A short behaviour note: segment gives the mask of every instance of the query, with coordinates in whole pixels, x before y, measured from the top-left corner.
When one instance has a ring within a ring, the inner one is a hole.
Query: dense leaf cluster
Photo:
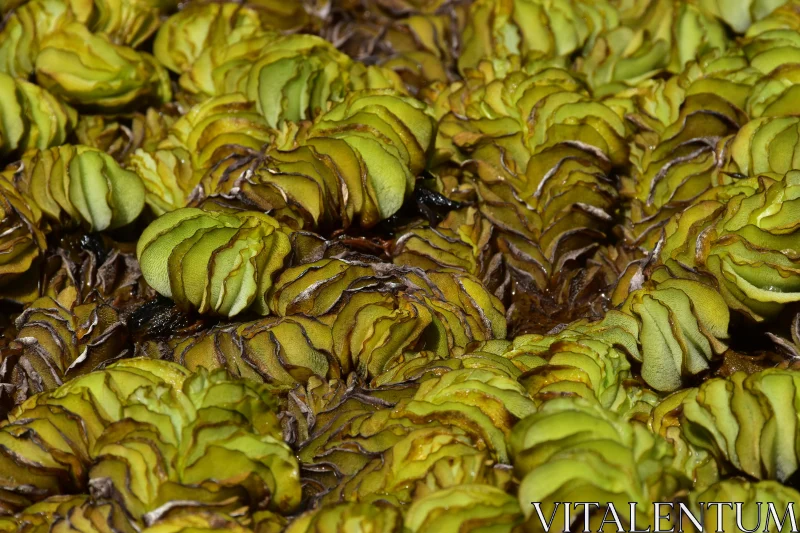
[[[800,504],[800,103],[800,4],[795,0],[272,0],[174,2],[167,0],[0,0],[0,533],[199,533],[222,529],[235,533],[522,533],[542,530],[532,500],[565,531],[556,502],[606,502],[621,510],[638,501],[637,528],[657,525],[652,502],[676,501],[696,511],[704,500],[743,502],[745,523],[753,523],[760,504]],[[735,530],[735,522],[709,514],[706,529]],[[585,518],[598,528],[606,513],[602,507]]]

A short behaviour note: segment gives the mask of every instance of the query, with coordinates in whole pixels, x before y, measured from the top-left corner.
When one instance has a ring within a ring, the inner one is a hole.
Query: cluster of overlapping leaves
[[[800,314],[800,215],[800,88],[800,2],[780,0],[275,0],[176,2],[165,0],[0,0],[0,297],[0,532],[59,532],[424,533],[540,531],[543,526],[531,502],[538,502],[556,530],[567,528],[556,502],[638,503],[636,526],[655,525],[652,502],[743,501],[747,521],[754,519],[758,504],[799,504],[800,436]],[[602,507],[585,518],[598,526],[607,515]]]

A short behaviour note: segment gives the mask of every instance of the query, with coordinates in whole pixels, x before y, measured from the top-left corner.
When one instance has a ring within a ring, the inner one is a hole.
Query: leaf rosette
[[[328,317],[333,337],[333,349],[344,373],[354,370],[366,378],[377,375],[403,359],[405,351],[430,350],[445,356],[453,347],[506,336],[506,325],[502,305],[477,279],[464,273],[428,272],[378,263],[373,264],[335,259],[324,259],[319,261],[289,268],[282,272],[271,293],[270,309],[280,316],[305,315],[315,317]]]
[[[0,285],[5,285],[10,281],[27,272],[46,249],[45,235],[40,226],[42,214],[36,207],[25,201],[7,177],[7,173],[3,173],[0,177],[0,213],[2,217],[0,245]]]
[[[501,533],[514,533],[521,531],[522,515],[519,505],[511,495],[495,487],[477,484],[466,484],[436,492],[417,500],[410,506],[406,515],[406,528],[415,533],[455,530],[482,531],[491,529]]]
[[[416,176],[426,168],[428,156],[433,144],[435,124],[422,103],[391,90],[368,90],[348,93],[346,99],[321,115],[286,146],[273,146],[250,166],[239,164],[223,166],[203,180],[203,189],[208,194],[240,194],[250,203],[275,213],[277,217],[296,227],[314,229],[318,227],[347,227],[354,224],[369,228],[396,213],[413,190]]]
[[[800,499],[800,493],[789,487],[773,481],[752,482],[739,478],[732,478],[717,483],[704,490],[696,490],[689,494],[690,505],[694,516],[700,516],[704,510],[705,521],[702,527],[723,530],[735,528],[737,522],[751,528],[753,524],[764,523],[766,528],[771,520],[781,521],[787,508],[795,507]],[[735,512],[723,513],[721,523],[716,512],[708,512],[706,502],[735,502],[739,509]],[[782,530],[789,526],[790,522],[779,528],[775,523],[775,530]]]
[[[291,250],[289,238],[284,228],[273,218],[258,212],[247,211],[230,213],[207,211],[195,208],[182,208],[157,218],[142,234],[137,245],[137,253],[145,280],[159,293],[173,299],[182,308],[220,315],[233,316],[249,308],[262,315],[268,314],[271,308],[267,295],[277,274],[283,267]],[[208,265],[204,269],[197,265]]]
[[[297,315],[280,318],[270,317],[258,321],[219,327],[194,335],[183,337],[177,336],[155,346],[142,348],[146,353],[149,349],[162,356],[169,354],[168,358],[194,371],[202,367],[209,369],[225,368],[233,376],[282,385],[306,384],[313,376],[332,379],[341,377],[341,365],[333,355],[333,343],[330,325],[325,321]]]
[[[11,166],[3,173],[11,179],[23,198],[38,209],[47,220],[55,224],[82,225],[91,231],[101,231],[118,228],[131,223],[138,217],[144,206],[145,190],[141,180],[135,173],[125,170],[110,156],[99,150],[79,145],[62,145],[45,150],[32,150],[26,153],[20,163]]]
[[[501,370],[486,367],[453,369],[439,377],[432,375],[422,381],[413,397],[402,400],[391,409],[381,409],[374,412],[361,409],[342,414],[333,425],[321,426],[321,431],[314,431],[299,453],[300,461],[316,470],[315,478],[325,486],[332,479],[324,474],[335,472],[345,478],[334,487],[329,487],[325,500],[370,501],[380,497],[402,505],[437,490],[469,483],[486,484],[503,488],[510,481],[504,467],[497,463],[508,463],[506,439],[516,421],[535,411],[535,406],[515,379],[509,377]]]
[[[116,44],[101,34],[93,34],[83,24],[71,23],[43,39],[39,53],[36,58],[35,68],[38,84],[68,102],[84,109],[96,109],[108,112],[124,111],[143,104],[160,104],[171,100],[171,87],[167,72],[153,56],[126,46]]]
[[[325,505],[313,511],[308,512],[298,517],[291,523],[286,531],[288,533],[321,533],[330,531],[334,533],[357,533],[366,530],[376,533],[401,533],[405,531],[401,512],[393,506],[386,504],[341,503],[339,504]]]
[[[54,389],[68,380],[95,370],[119,357],[127,338],[127,331],[115,307],[101,303],[81,303],[77,301],[78,295],[75,288],[67,288],[55,298],[43,297],[33,302],[16,320],[17,334],[15,341],[20,345],[22,354],[6,378],[22,387],[28,395]]]
[[[633,172],[631,178],[623,181],[622,194],[631,198],[626,231],[626,236],[632,244],[643,244],[649,248],[654,247],[661,229],[671,216],[697,200],[700,196],[714,185],[717,174],[717,144],[721,138],[734,133],[747,121],[745,115],[726,99],[715,94],[704,94],[688,95],[683,102],[676,120],[660,131],[647,132],[636,138],[632,152]]]
[[[783,306],[798,299],[796,255],[796,219],[790,214],[796,201],[800,173],[793,170],[778,180],[765,176],[742,179],[729,185],[711,190],[705,197],[671,220],[665,228],[664,244],[660,252],[660,259],[676,277],[696,277],[704,272],[713,276],[719,290],[729,307],[759,321],[774,317]],[[697,237],[701,245],[695,246]]]
[[[590,401],[596,401],[606,409],[626,416],[639,418],[648,413],[657,397],[634,379],[626,352],[614,345],[618,342],[613,333],[598,331],[592,335],[567,329],[556,335],[519,335],[503,355],[524,371],[518,379],[538,405],[562,396],[578,396]]]
[[[626,421],[616,414],[603,409],[600,405],[578,398],[559,398],[546,403],[535,413],[516,424],[509,442],[516,474],[521,478],[519,501],[530,528],[537,531],[538,519],[530,502],[541,502],[541,511],[545,517],[555,516],[553,526],[567,528],[571,525],[563,523],[563,514],[554,512],[556,502],[598,502],[602,505],[611,503],[618,509],[626,508],[629,502],[639,502],[637,523],[652,523],[652,505],[641,504],[671,497],[676,491],[689,485],[689,481],[671,467],[672,451],[667,441],[653,434],[640,424]]]
[[[681,387],[689,377],[707,371],[713,361],[728,348],[723,342],[728,336],[729,312],[725,301],[718,291],[698,281],[679,279],[664,279],[663,271],[656,277],[661,279],[651,287],[644,288],[631,292],[620,308],[621,312],[636,319],[637,326],[625,328],[629,332],[638,331],[638,341],[642,352],[633,356],[642,362],[641,375],[645,382],[658,391],[673,391]]]
[[[616,27],[619,23],[619,14],[611,2],[587,2],[567,0],[552,1],[542,0],[480,0],[470,5],[468,22],[460,37],[465,45],[457,62],[460,71],[475,67],[480,60],[488,58],[504,59],[513,55],[520,55],[524,59],[537,53],[549,56],[565,56],[589,46],[603,29]]]
[[[0,430],[0,438],[4,443],[2,486],[3,504],[8,507],[44,498],[56,490],[71,493],[90,491],[94,501],[116,498],[136,523],[149,525],[180,507],[234,510],[242,506],[291,512],[301,501],[297,460],[283,441],[276,414],[277,400],[269,386],[248,381],[231,379],[225,371],[189,373],[180,366],[161,361],[133,359],[75,379],[53,391],[32,397],[18,407]]]
[[[147,148],[137,149],[128,161],[129,168],[141,176],[147,190],[147,202],[155,213],[160,214],[187,206],[195,188],[206,174],[223,173],[230,166],[241,168],[248,157],[260,153],[263,147],[272,141],[274,134],[257,111],[254,104],[241,94],[231,93],[209,99],[193,107],[184,115],[173,122],[164,133],[164,138]]]
[[[258,12],[248,6],[230,2],[189,4],[183,9],[167,18],[159,27],[153,45],[154,54],[161,64],[173,72],[182,73],[190,69],[204,51],[218,47],[232,45],[237,42],[268,33],[263,26]]]
[[[342,101],[348,92],[366,89],[392,89],[404,91],[403,83],[395,73],[383,67],[369,66],[354,62],[322,38],[307,34],[283,35],[272,32],[233,42],[230,46],[206,48],[180,77],[180,87],[195,101],[234,92],[241,92],[254,102],[270,126],[277,127],[285,121],[312,119],[317,113],[327,111],[330,105]]]
[[[705,451],[715,459],[721,473],[742,473],[758,480],[774,480],[785,482],[798,468],[796,377],[791,370],[769,369],[748,375],[743,372],[737,372],[727,378],[713,378],[682,394],[676,407],[681,407],[679,415],[681,438],[696,450]]]
[[[20,79],[15,79],[6,74],[0,73],[0,115],[4,118],[0,123],[0,155],[15,153],[21,154],[31,148],[46,149],[52,146],[63,144],[77,123],[77,112],[44,89]]]

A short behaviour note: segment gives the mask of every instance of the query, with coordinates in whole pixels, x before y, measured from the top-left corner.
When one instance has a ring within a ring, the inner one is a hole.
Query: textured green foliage
[[[145,279],[160,294],[173,298],[180,307],[206,313],[233,316],[249,308],[265,316],[271,309],[266,295],[272,286],[274,276],[282,268],[291,249],[288,236],[280,224],[270,217],[257,212],[215,212],[192,208],[183,208],[163,215],[146,228],[138,242],[137,253]]]
[[[408,398],[414,394],[413,387],[398,387],[392,390],[386,389],[368,389],[353,378],[325,380],[312,375],[306,384],[295,388],[288,399],[286,413],[292,417],[291,431],[294,435],[291,440],[295,443],[300,443],[297,448],[305,448],[307,443],[313,449],[322,445],[341,427],[358,417],[367,416],[385,407],[394,405],[404,398]],[[335,485],[335,470],[328,468],[320,470],[329,474],[321,476],[326,486],[328,481]],[[305,462],[314,452],[303,452]],[[311,438],[315,439],[317,444],[311,444]]]
[[[645,156],[651,161],[665,158],[669,150],[658,150],[652,143],[670,142],[670,138],[677,134],[681,140],[691,140],[698,146],[708,138],[719,135],[720,124],[713,124],[719,120],[726,121],[733,132],[742,120],[734,108],[745,109],[755,85],[763,75],[751,66],[739,50],[709,53],[687,64],[681,73],[668,79],[650,79],[608,97],[606,101],[609,105],[618,106],[625,110],[627,119],[634,123],[639,134],[633,137],[634,142],[632,164],[642,165]],[[703,102],[709,102],[712,109],[723,112],[721,116],[695,117],[705,111]],[[723,103],[708,95],[713,95],[733,105],[734,109],[726,108]],[[706,121],[711,128],[702,128]],[[714,139],[708,139],[709,144],[714,144]],[[665,136],[667,128],[672,131]]]
[[[672,451],[667,441],[653,434],[640,424],[627,422],[615,414],[582,399],[562,398],[545,403],[538,412],[520,421],[514,428],[510,441],[515,471],[520,477],[519,503],[532,529],[539,522],[531,502],[541,502],[543,516],[555,516],[553,527],[568,528],[571,524],[563,524],[563,513],[553,513],[555,502],[609,502],[619,509],[627,508],[629,502],[637,502],[637,523],[652,523],[652,502],[663,501],[688,484],[688,480],[671,467]]]
[[[107,425],[121,418],[125,399],[141,386],[170,384],[179,388],[189,372],[179,366],[155,361],[133,360],[120,363],[111,368],[75,379],[49,393],[32,397],[14,410],[0,429],[0,439],[3,443],[0,473],[0,506],[6,511],[18,510],[51,495],[80,492],[86,479],[90,458],[90,450]],[[27,490],[28,485],[36,487],[34,491]]]
[[[733,133],[746,121],[743,113],[727,100],[715,94],[704,93],[687,96],[680,106],[679,114],[673,119],[680,91],[670,86],[657,88],[658,106],[651,113],[663,114],[654,131],[642,133],[632,151],[634,173],[624,185],[622,192],[631,198],[627,236],[632,243],[654,247],[661,230],[669,218],[694,201],[713,186],[717,167],[715,144],[720,137]]]
[[[716,16],[722,19],[737,32],[744,33],[750,26],[754,22],[767,16],[777,8],[787,3],[787,0],[748,0],[740,2],[734,2],[723,0],[703,0],[698,3]]]
[[[2,173],[0,177],[0,207],[2,218],[0,245],[0,285],[4,285],[9,281],[26,272],[46,248],[45,236],[39,228],[41,213],[35,205],[30,205],[19,193],[8,178],[8,173]]]
[[[324,321],[302,316],[289,316],[281,318],[270,317],[259,321],[215,328],[203,333],[182,338],[170,339],[165,347],[160,345],[150,348],[161,356],[166,351],[172,360],[194,371],[202,367],[209,369],[225,368],[233,375],[264,382],[289,385],[307,382],[313,375],[325,378],[338,378],[341,374],[341,365],[333,355],[331,328]]]
[[[711,365],[727,348],[723,341],[728,338],[729,311],[724,299],[714,288],[695,280],[671,278],[666,270],[662,268],[652,274],[650,281],[641,286],[641,271],[631,276],[627,271],[616,289],[612,299],[620,299],[617,307],[609,311],[601,321],[580,320],[569,325],[557,336],[539,337],[533,344],[545,347],[563,335],[564,340],[586,335],[622,351],[631,359],[641,363],[640,375],[646,384],[658,391],[674,391],[694,376],[708,371]],[[616,372],[609,373],[607,378],[616,381],[601,381],[602,374],[593,376],[591,388],[607,408],[625,397],[612,398],[623,393],[617,380],[625,380],[627,365],[617,360],[613,365],[607,358],[621,356],[615,351],[609,352],[599,344],[606,373],[613,367],[623,371],[622,376],[615,376]],[[622,408],[628,409],[636,405],[622,403]],[[542,364],[534,360],[528,362],[522,359],[528,365]],[[635,387],[624,394],[629,394],[636,391]],[[516,342],[525,343],[524,336]],[[602,400],[607,393],[612,395]]]
[[[316,112],[326,110],[328,102],[341,100],[347,87],[346,81],[338,79],[351,63],[346,57],[334,49],[327,41],[311,35],[293,35],[287,36],[270,35],[243,41],[226,51],[208,49],[193,65],[192,69],[181,77],[181,87],[192,93],[213,95],[240,91],[259,104],[259,110],[273,128],[285,119],[293,121],[313,117]]]
[[[465,346],[470,342],[506,337],[506,325],[502,304],[482,286],[478,280],[466,274],[411,270],[378,263],[372,264],[341,260],[325,259],[287,269],[279,277],[271,294],[270,308],[280,316],[300,314],[317,317],[329,315],[332,323],[333,347],[344,373],[356,369],[360,374],[373,376],[390,368],[407,351],[430,350],[445,356],[454,346]]]
[[[458,61],[460,71],[475,67],[483,58],[504,58],[517,54],[526,57],[538,54],[553,56],[567,55],[580,49],[592,42],[603,29],[616,27],[619,23],[619,17],[611,2],[589,2],[566,0],[553,2],[544,0],[478,0],[470,6],[469,22],[462,33],[462,40],[466,45]]]
[[[273,30],[286,32],[303,27],[310,21],[304,6],[291,2],[280,2],[276,0],[262,0],[244,5],[235,2],[203,3],[190,4],[163,22],[154,40],[153,48],[155,56],[166,67],[176,73],[189,73],[182,85],[192,92],[201,87],[208,90],[208,72],[202,72],[208,68],[223,68],[216,73],[224,71],[224,63],[248,50],[253,51],[280,37]],[[227,54],[222,49],[240,44],[244,47]],[[219,94],[212,91],[205,94]]]
[[[605,408],[628,417],[641,417],[649,412],[656,396],[634,380],[627,353],[615,345],[618,341],[615,334],[608,331],[597,330],[591,334],[582,333],[576,330],[567,329],[555,335],[525,335],[515,338],[509,350],[503,354],[526,372],[519,379],[539,405],[559,396],[576,396],[596,401]]]
[[[519,526],[522,521],[522,515],[518,504],[512,496],[494,487],[483,485],[460,485],[460,486],[438,491],[416,501],[410,506],[406,518],[406,529],[416,533],[454,530],[510,532],[521,531]]]
[[[375,376],[405,361],[407,353],[426,349],[445,357],[453,348],[506,336],[506,325],[502,304],[471,276],[464,273],[427,272],[378,263],[365,263],[349,260],[327,259],[283,269],[290,248],[289,238],[269,216],[248,212],[229,215],[188,208],[166,214],[145,231],[138,247],[145,279],[158,291],[175,299],[179,305],[190,305],[202,312],[233,315],[250,306],[255,312],[276,314],[284,319],[268,319],[234,328],[222,328],[193,339],[177,340],[155,351],[167,350],[173,359],[193,367],[227,367],[233,374],[290,384],[313,375],[332,378],[355,371],[366,378]],[[193,268],[190,254],[209,254],[211,277]],[[162,249],[170,250],[168,263],[158,260]],[[208,237],[215,239],[209,248],[203,248]],[[213,308],[209,302],[221,300],[223,304]],[[216,252],[217,248],[226,250],[230,258]],[[283,343],[291,343],[292,351],[287,353]],[[252,267],[235,266],[249,260]],[[235,247],[224,244],[235,240]],[[239,293],[228,292],[235,286]]]
[[[800,300],[799,225],[800,3],[796,0],[267,0],[179,2],[175,0],[0,0],[0,216],[0,286],[6,314],[0,317],[0,468],[0,532],[31,533],[515,533],[575,529],[555,502],[602,502],[584,517],[593,531],[610,525],[608,509],[638,502],[637,531],[660,525],[653,502],[741,501],[751,523],[758,503],[800,503],[794,490],[800,459],[797,427],[800,314],[785,332]]]
[[[74,127],[77,119],[77,114],[73,109],[45,90],[31,83],[0,73],[0,147],[0,154],[21,153],[30,148],[44,149],[64,143],[68,135]]]
[[[686,89],[681,85],[679,77],[672,77],[667,80],[651,79],[640,82],[633,87],[621,90],[605,99],[608,105],[623,109],[628,120],[635,124],[636,128],[642,132],[654,132],[661,133],[668,126],[672,124],[678,119],[680,108],[686,97]]]
[[[93,0],[91,9],[82,12],[78,6],[86,3],[79,0],[70,0],[74,10],[78,13],[80,18],[92,32],[107,35],[113,42],[137,48],[155,33],[160,24],[160,17],[164,14],[177,8],[179,3],[175,0]]]
[[[75,250],[72,246],[74,242],[68,242],[69,249],[63,249],[60,254],[44,253],[21,278],[18,283],[6,286],[4,296],[23,305],[30,305],[37,299],[46,297],[53,301],[64,301],[67,308],[85,304],[98,305],[102,310],[101,315],[112,320],[99,327],[103,328],[114,322],[105,306],[113,307],[115,314],[124,315],[137,305],[140,298],[150,298],[156,294],[143,279],[133,250],[128,247],[124,252],[117,249],[104,253],[103,249],[85,250]],[[126,349],[107,354],[114,359],[129,354]],[[77,328],[81,332],[93,330],[94,324],[84,323]],[[6,376],[21,370],[9,364],[5,368]],[[114,242],[97,236],[92,244]],[[16,336],[16,330],[9,330],[8,342]],[[57,228],[51,235],[58,236],[62,232]],[[115,330],[114,338],[117,333],[125,337],[124,331]],[[93,317],[90,307],[88,316]]]
[[[191,4],[163,22],[158,30],[153,47],[155,57],[166,67],[175,73],[182,73],[189,69],[204,51],[216,47],[232,45],[240,41],[265,33],[257,10],[231,2],[221,3],[203,3]]]
[[[406,409],[409,413],[418,414],[448,411],[452,404],[463,404],[463,407],[452,405],[456,411],[461,410],[472,415],[485,429],[500,462],[506,463],[506,452],[503,441],[508,438],[515,419],[523,418],[534,411],[534,404],[520,385],[500,372],[490,368],[465,368],[446,373],[440,378],[433,378],[423,382]]]
[[[592,250],[604,236],[617,203],[618,194],[609,175],[614,166],[625,164],[629,150],[624,140],[626,128],[622,118],[614,109],[589,97],[585,87],[568,71],[557,68],[518,69],[506,74],[487,66],[439,95],[435,109],[442,114],[437,142],[439,153],[471,169],[477,178],[475,185],[481,213],[497,230],[497,247],[511,267],[534,278],[534,284],[541,287],[564,263]]]
[[[11,382],[25,381],[27,394],[33,394],[56,388],[68,380],[92,371],[118,357],[124,346],[127,335],[123,324],[116,309],[110,305],[94,303],[81,303],[77,301],[79,295],[73,286],[58,295],[57,299],[46,297],[36,300],[17,319],[17,341],[23,353],[12,369]]]
[[[37,81],[46,89],[70,103],[86,108],[108,111],[121,111],[150,103],[159,104],[171,99],[171,89],[167,72],[151,55],[114,43],[100,34],[93,34],[82,24],[72,23],[43,39],[35,65]]]
[[[476,208],[471,207],[453,211],[437,226],[414,229],[398,237],[394,242],[393,259],[395,264],[421,268],[428,270],[441,269],[461,270],[476,276],[483,276],[488,265],[487,249],[492,239],[492,227],[488,220],[481,216]]]
[[[680,429],[683,439],[693,447],[707,452],[715,458],[722,472],[740,472],[757,479],[769,479],[784,481],[798,468],[797,392],[797,377],[794,371],[770,369],[748,375],[740,371],[727,378],[712,378],[696,388],[688,390],[680,399]]]
[[[685,379],[709,369],[709,362],[721,354],[727,347],[721,340],[728,337],[729,311],[722,296],[713,288],[696,281],[663,279],[651,288],[643,288],[632,292],[620,308],[621,312],[636,319],[637,327],[628,330],[638,332],[638,341],[641,346],[641,356],[636,358],[642,362],[641,375],[647,384],[660,391],[673,391],[680,387]]]
[[[706,450],[696,447],[689,442],[682,431],[681,418],[683,400],[694,393],[694,389],[682,389],[671,394],[658,403],[653,409],[648,424],[649,429],[672,444],[674,454],[673,467],[683,473],[694,482],[694,489],[699,490],[718,481],[720,476],[720,468],[714,456]]]
[[[586,75],[596,94],[608,94],[629,85],[637,84],[665,70],[678,73],[691,61],[697,57],[712,51],[725,50],[728,46],[729,40],[724,27],[709,11],[693,3],[664,1],[653,3],[641,19],[612,28],[605,29],[577,62],[578,69]]]
[[[43,40],[68,22],[75,19],[67,3],[61,0],[34,0],[26,3],[11,13],[0,32],[0,70],[14,77],[26,78],[33,72],[37,57]]]
[[[148,107],[145,111],[127,116],[109,116],[101,114],[83,114],[79,117],[74,136],[79,143],[105,152],[119,162],[127,164],[132,153],[140,148],[150,151],[154,150],[156,145],[166,137],[167,128],[176,120],[174,109]]]
[[[145,201],[149,207],[157,216],[186,206],[188,196],[198,181],[189,152],[179,148],[173,149],[157,150],[151,154],[144,150],[139,149],[130,157],[127,168],[137,174],[141,179],[146,190]]]
[[[238,92],[212,98],[195,106],[187,113],[172,123],[164,133],[163,138],[149,147],[139,148],[129,159],[129,168],[141,176],[147,191],[147,203],[157,215],[186,206],[191,194],[203,176],[213,168],[225,167],[225,163],[239,165],[236,156],[245,154],[256,153],[271,140],[273,134],[253,103]]]
[[[0,518],[0,532],[11,533],[57,532],[62,533],[133,533],[137,530],[120,505],[114,502],[95,503],[86,496],[67,496],[53,496],[31,506],[16,515]]]
[[[764,174],[779,180],[789,171],[798,168],[796,150],[798,140],[800,121],[797,117],[781,116],[777,117],[764,117],[747,122],[726,144],[724,153],[726,158],[721,171],[720,181],[725,184],[732,183],[731,175],[757,176]]]
[[[515,365],[519,363],[506,357],[506,351],[510,349],[511,342],[503,340],[492,340],[479,343],[470,344],[470,351],[455,350],[450,354],[443,356],[430,352],[423,352],[416,354],[407,354],[405,360],[396,365],[374,379],[370,385],[379,387],[414,384],[452,370],[471,369],[484,369],[518,381],[524,372]]]
[[[347,227],[353,224],[370,227],[396,213],[413,190],[416,176],[425,169],[434,138],[435,126],[424,105],[418,101],[389,90],[351,92],[345,100],[317,118],[311,126],[287,148],[275,147],[267,151],[263,163],[255,165],[255,169],[238,166],[230,172],[220,169],[204,181],[205,193],[223,193],[240,189],[240,194],[263,209],[272,211],[280,219],[299,227]]]
[[[148,0],[31,0],[12,11],[0,35],[0,70],[16,77],[26,77],[32,73],[46,40],[53,34],[71,27],[68,31],[75,36],[90,37],[87,33],[97,35],[91,41],[96,44],[102,43],[106,49],[111,44],[137,47],[147,40],[158,28],[160,14],[175,8],[178,3],[173,0],[158,1]],[[86,26],[84,31],[76,26]],[[75,42],[75,46],[81,46],[81,42]],[[102,55],[101,49],[94,52]],[[124,57],[130,54],[120,52]],[[157,65],[152,63],[151,68]]]
[[[743,179],[711,191],[705,197],[671,219],[665,228],[665,242],[659,256],[675,277],[696,277],[698,271],[711,274],[716,280],[718,287],[728,306],[759,320],[774,316],[785,304],[798,300],[797,249],[797,218],[793,215],[800,175],[797,171],[792,171],[777,180],[766,176]],[[700,234],[703,240],[696,244]]]
[[[369,531],[375,533],[402,533],[404,529],[402,516],[398,509],[390,505],[381,505],[354,503],[341,503],[343,504],[326,505],[314,511],[309,512],[297,518],[291,523],[286,531],[288,533],[359,533],[363,531]]]
[[[718,519],[717,513],[706,511],[704,527],[712,530],[729,531],[736,527],[737,520],[746,527],[750,528],[757,524],[762,524],[766,527],[778,529],[777,523],[770,523],[776,520],[775,513],[771,511],[769,507],[774,507],[779,523],[783,518],[783,514],[788,506],[796,506],[800,498],[800,493],[793,489],[772,481],[750,482],[737,477],[714,484],[704,491],[695,491],[690,494],[690,505],[695,516],[700,516],[699,502],[734,502],[741,505],[741,510],[736,512],[723,513],[721,523]],[[791,519],[787,519],[780,530],[791,528]]]
[[[290,511],[300,503],[300,490],[296,459],[282,439],[275,413],[276,401],[267,388],[250,382],[231,380],[223,370],[212,373],[199,372],[186,381],[181,391],[137,389],[122,410],[123,418],[109,425],[93,446],[92,455],[95,459],[89,472],[90,482],[97,491],[112,490],[121,497],[125,507],[135,516],[142,516],[174,501],[195,501],[208,504],[218,503],[216,509],[232,511],[241,505]]]
[[[243,526],[234,519],[229,516],[219,514],[211,512],[204,512],[200,511],[167,518],[158,522],[153,526],[143,529],[141,533],[210,533],[214,531],[224,531],[232,533],[252,533],[252,530]]]
[[[509,476],[496,464],[508,462],[506,439],[515,421],[535,411],[535,407],[520,385],[501,370],[487,366],[483,368],[465,368],[452,370],[439,377],[434,374],[422,380],[414,395],[401,401],[392,409],[371,410],[360,404],[342,403],[334,410],[327,410],[324,420],[319,420],[299,454],[301,461],[314,466],[314,477],[324,484],[336,483],[333,472],[346,476],[325,498],[334,500],[369,501],[379,498],[404,504],[437,490],[469,483],[486,484],[504,488]]]
[[[368,67],[354,62],[337,50],[328,42],[318,37],[304,34],[282,36],[273,32],[234,42],[231,46],[206,48],[180,77],[180,87],[198,99],[234,92],[241,92],[257,103],[260,111],[271,126],[276,127],[285,120],[294,121],[314,117],[317,113],[327,111],[329,104],[342,101],[348,92],[363,89],[403,89],[402,81],[392,71],[374,66]]]
[[[26,3],[29,0],[3,0],[0,3],[0,13],[5,14],[13,10]]]
[[[774,117],[797,114],[796,99],[798,93],[797,84],[799,70],[796,63],[791,63],[784,66],[779,67],[760,78],[751,91],[746,104],[749,115],[753,118],[766,117]]]
[[[55,223],[80,223],[90,230],[99,231],[125,226],[137,218],[143,209],[145,192],[142,182],[135,173],[125,170],[110,156],[98,150],[83,146],[62,145],[55,148],[29,151],[23,158],[21,164],[10,166],[4,173],[13,181],[23,198],[38,209],[49,220]]]
[[[399,75],[414,94],[437,82],[441,83],[449,81],[455,65],[454,52],[450,44],[452,40],[458,38],[454,34],[457,30],[451,22],[452,18],[445,13],[435,14],[413,15],[397,20],[386,31],[384,39],[387,48],[391,49],[392,54],[381,62],[382,66],[394,70]]]
[[[796,33],[800,25],[796,10],[796,3],[792,1],[786,3],[750,27],[745,35],[742,49],[752,66],[766,75],[781,68],[796,63],[799,51]]]
[[[75,379],[49,393],[32,397],[15,410],[0,430],[3,449],[0,483],[3,505],[12,510],[25,501],[36,501],[60,491],[81,492],[91,487],[95,495],[116,494],[136,522],[149,522],[148,514],[173,501],[178,500],[189,506],[232,510],[242,505],[290,511],[300,502],[300,488],[296,460],[281,437],[274,396],[266,386],[229,378],[225,371],[200,372],[189,377],[185,369],[167,362],[133,359]],[[24,488],[33,482],[39,488],[32,492]]]

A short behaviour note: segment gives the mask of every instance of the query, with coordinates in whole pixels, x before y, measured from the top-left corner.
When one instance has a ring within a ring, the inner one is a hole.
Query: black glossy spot
[[[99,264],[103,263],[108,254],[108,250],[101,236],[95,233],[90,233],[88,234],[83,234],[80,238],[79,243],[82,250],[89,252],[95,255]]]

